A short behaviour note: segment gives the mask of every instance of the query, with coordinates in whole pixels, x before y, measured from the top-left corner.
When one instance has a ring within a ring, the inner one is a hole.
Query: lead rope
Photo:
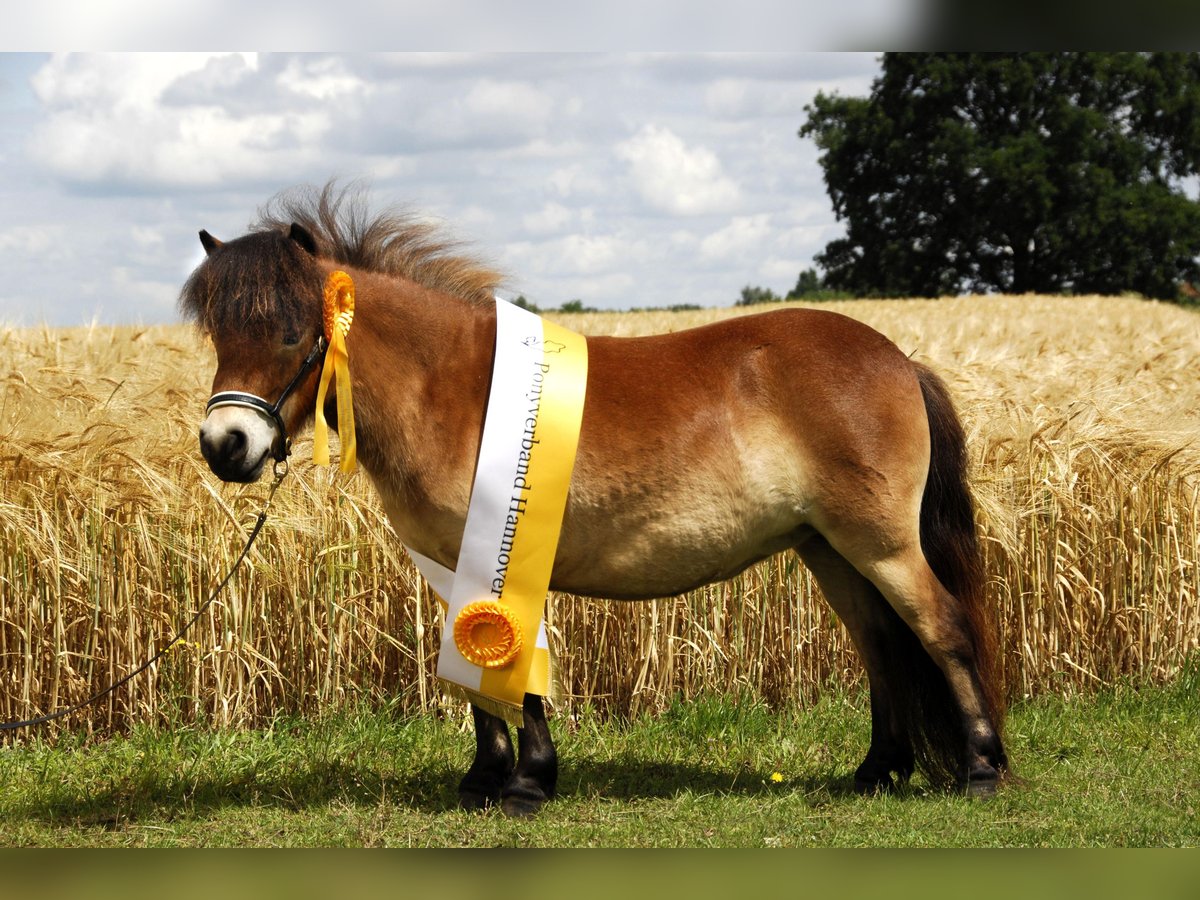
[[[249,552],[265,523],[270,505],[277,489],[289,470],[286,458],[276,461],[273,469],[274,479],[262,508],[241,552],[226,575],[211,594],[200,606],[192,617],[169,642],[147,661],[103,690],[83,701],[63,710],[30,719],[0,723],[0,733],[43,724],[63,718],[92,704],[116,690],[157,662],[181,640],[226,587]]]

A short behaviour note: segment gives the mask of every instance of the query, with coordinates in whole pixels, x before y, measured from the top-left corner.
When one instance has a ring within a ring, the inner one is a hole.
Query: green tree
[[[965,291],[1112,293],[1136,291],[1152,297],[1175,298],[1184,282],[1197,280],[1200,249],[1200,204],[1187,197],[1181,183],[1200,172],[1200,55],[1192,53],[1117,54],[1085,53],[955,54],[884,54],[882,71],[866,99],[817,94],[799,136],[815,140],[836,216],[846,224],[846,237],[831,241],[816,259],[828,286],[861,295],[934,296]]]
[[[800,272],[796,284],[786,296],[788,300],[819,296],[823,289],[822,280],[815,269],[809,268]]]
[[[747,306],[762,303],[778,302],[782,299],[770,289],[757,286],[746,285],[741,291],[740,299],[736,300],[736,306]]]
[[[581,299],[572,299],[561,304],[559,311],[565,313],[572,313],[597,312],[596,308],[590,306],[586,306]]]

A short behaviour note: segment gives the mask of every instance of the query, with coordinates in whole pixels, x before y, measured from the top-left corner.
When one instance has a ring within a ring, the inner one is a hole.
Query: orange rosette
[[[348,333],[354,314],[354,285],[351,276],[343,271],[332,271],[328,277],[323,292],[323,308],[324,330],[326,341],[332,343],[335,333],[340,332],[343,336]]]
[[[324,413],[324,404],[330,384],[336,382],[338,418],[338,430],[342,450],[341,471],[352,472],[356,464],[356,439],[348,355],[346,340],[354,315],[354,284],[351,276],[342,271],[334,271],[328,276],[324,289],[323,317],[327,350],[319,381],[314,418],[314,439],[313,452],[314,462],[320,465],[329,465],[328,428]]]
[[[463,658],[474,665],[487,669],[499,669],[511,663],[519,654],[522,644],[522,635],[518,619],[506,606],[493,601],[478,601],[465,606],[455,618],[453,635],[455,643]]]

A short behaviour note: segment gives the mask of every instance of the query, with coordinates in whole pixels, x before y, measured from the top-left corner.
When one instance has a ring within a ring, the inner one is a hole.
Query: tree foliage
[[[759,286],[746,285],[741,291],[740,297],[735,304],[737,306],[745,306],[754,305],[762,303],[770,303],[779,302],[781,299],[773,290]]]
[[[594,307],[585,305],[581,299],[572,299],[561,304],[559,311],[565,313],[593,313],[599,311]]]
[[[822,280],[815,269],[807,268],[799,273],[796,284],[787,295],[787,299],[799,299],[820,294],[823,289]]]
[[[959,54],[885,54],[882,71],[866,99],[817,94],[799,134],[816,142],[834,212],[847,228],[846,237],[832,241],[816,259],[828,286],[862,295],[935,296],[966,291],[1110,293],[1133,291],[1159,298],[1176,298],[1183,283],[1198,280],[1197,256],[1200,252],[1200,204],[1188,198],[1182,183],[1200,173],[1200,55],[1188,53],[1120,54],[1084,53]]]

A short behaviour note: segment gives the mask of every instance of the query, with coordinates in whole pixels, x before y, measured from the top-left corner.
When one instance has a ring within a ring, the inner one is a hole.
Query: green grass
[[[558,798],[533,821],[511,821],[496,812],[469,815],[455,809],[455,787],[473,742],[461,720],[393,717],[386,712],[359,711],[312,720],[280,719],[266,731],[146,730],[96,743],[67,735],[52,748],[36,741],[0,749],[0,843],[9,846],[603,846],[607,847],[972,846],[1195,846],[1200,844],[1200,679],[1194,671],[1164,688],[1121,687],[1070,701],[1046,698],[1018,705],[1009,719],[1007,740],[1021,778],[985,801],[927,791],[919,779],[896,795],[868,798],[854,795],[849,777],[867,745],[867,717],[861,701],[831,694],[814,708],[776,715],[760,705],[709,698],[674,705],[663,715],[614,725],[589,714],[552,721],[562,761]]]

